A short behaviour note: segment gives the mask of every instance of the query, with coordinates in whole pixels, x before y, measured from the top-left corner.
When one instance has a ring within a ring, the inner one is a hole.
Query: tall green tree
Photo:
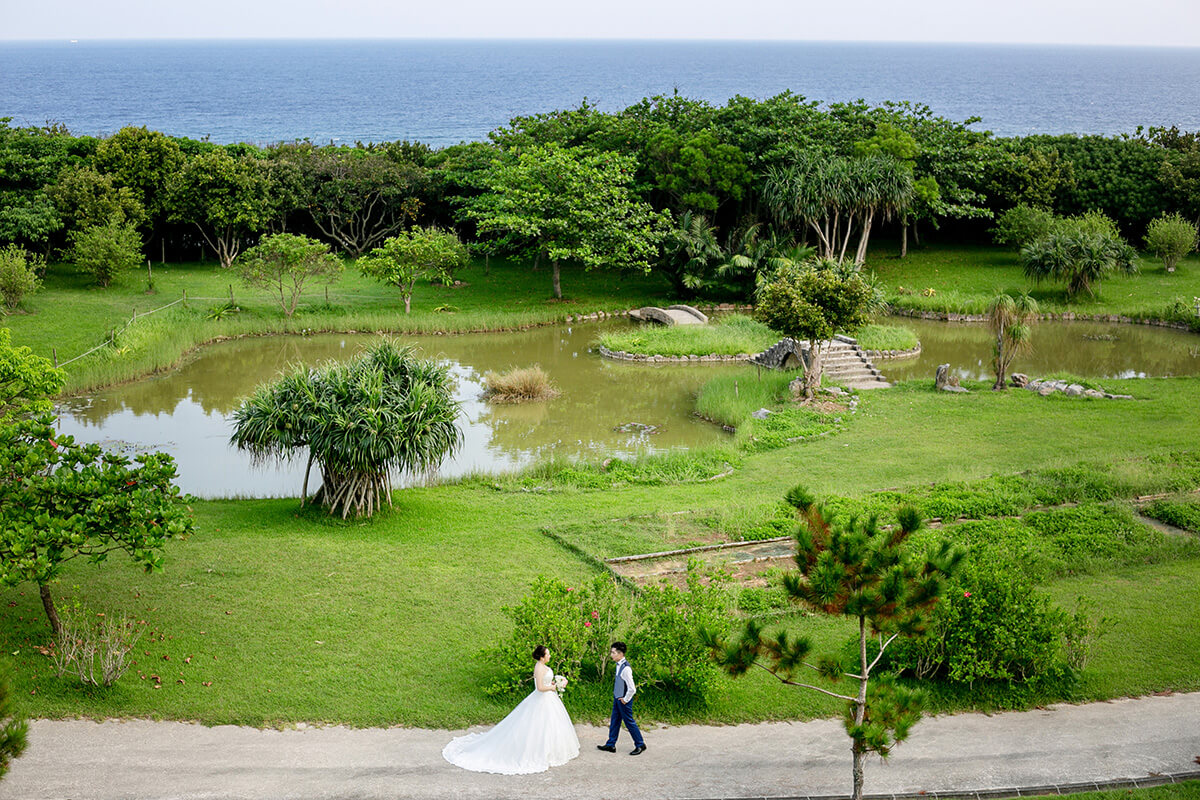
[[[636,199],[632,185],[636,164],[633,158],[613,153],[598,153],[552,145],[538,145],[522,152],[512,161],[496,161],[488,179],[488,191],[473,202],[467,213],[475,220],[481,233],[509,232],[534,242],[534,247],[551,262],[554,297],[562,298],[560,264],[563,259],[578,262],[588,269],[601,267],[639,269],[648,272],[669,226],[668,217]]]
[[[853,234],[859,234],[853,262],[860,264],[864,262],[872,226],[877,219],[905,213],[913,198],[913,180],[911,172],[890,156],[871,155],[858,158],[831,158],[809,153],[796,157],[787,167],[772,167],[767,171],[762,197],[775,218],[782,224],[793,226],[801,235],[810,232],[815,235],[819,255],[826,259],[844,260]]]
[[[277,297],[286,317],[292,317],[305,287],[313,282],[330,284],[338,280],[344,269],[342,260],[330,252],[329,245],[301,235],[279,233],[263,237],[257,245],[244,253],[238,264],[239,275],[247,285],[268,290]]]
[[[0,482],[0,583],[10,586],[29,580],[37,584],[46,615],[56,637],[62,630],[50,586],[65,564],[79,557],[98,564],[114,552],[123,552],[149,572],[161,568],[163,547],[168,539],[191,532],[193,525],[191,514],[173,481],[176,475],[173,459],[165,453],[141,453],[132,460],[94,445],[76,443],[72,437],[58,434],[49,415],[0,425],[0,475],[11,476]]]
[[[222,268],[229,268],[238,254],[245,236],[265,228],[276,211],[265,161],[252,156],[233,157],[223,149],[215,149],[187,159],[180,170],[171,177],[168,188],[172,220],[193,224],[216,255]]]
[[[406,314],[410,313],[414,286],[418,280],[437,281],[447,286],[452,280],[453,271],[466,265],[469,259],[468,250],[455,233],[434,228],[422,228],[418,227],[391,237],[357,262],[363,274],[400,289]]]
[[[875,291],[858,272],[836,261],[819,259],[780,268],[772,279],[761,286],[757,294],[755,316],[772,329],[790,337],[808,342],[809,346],[805,353],[804,394],[811,399],[819,389],[822,373],[822,351],[837,333],[852,333],[868,321],[876,300]]]
[[[53,183],[47,187],[46,194],[54,204],[67,230],[72,231],[104,224],[113,221],[141,225],[146,219],[145,211],[131,188],[117,185],[112,175],[101,173],[91,166],[80,166],[64,170]]]
[[[1031,331],[1039,311],[1036,301],[1027,294],[1022,294],[1015,298],[1003,292],[993,299],[988,305],[988,324],[995,338],[993,345],[993,365],[997,376],[993,390],[1006,390],[1005,378],[1012,361],[1016,356],[1028,351],[1031,345]]]
[[[325,238],[352,257],[357,257],[399,231],[416,218],[421,209],[429,174],[423,166],[407,161],[396,161],[386,151],[364,147],[318,147],[308,144],[280,146],[272,156],[295,166],[299,173],[297,202]]]
[[[944,593],[946,579],[958,568],[964,555],[943,542],[923,554],[912,553],[906,543],[923,523],[912,507],[899,510],[897,526],[882,529],[875,518],[842,520],[833,518],[799,485],[788,492],[786,500],[799,512],[800,522],[795,531],[797,571],[784,575],[783,586],[792,602],[822,614],[848,618],[858,624],[855,665],[844,665],[834,657],[823,658],[815,665],[808,663],[813,644],[808,637],[790,637],[785,630],[767,637],[758,622],[748,622],[739,640],[727,643],[708,629],[699,631],[716,662],[737,677],[757,666],[786,684],[819,692],[846,701],[845,727],[852,743],[853,800],[862,800],[864,758],[871,752],[886,758],[922,715],[924,693],[898,683],[892,675],[871,676],[888,646],[898,638],[923,634],[929,614]],[[848,694],[819,687],[799,678],[805,667],[836,683],[844,678],[857,682],[857,693]]]
[[[320,469],[324,483],[313,499],[332,514],[370,516],[391,501],[392,476],[402,471],[415,475],[431,472],[461,445],[462,436],[457,424],[459,405],[453,397],[447,368],[432,361],[417,359],[411,350],[385,340],[352,362],[327,364],[320,368],[300,367],[272,384],[261,386],[235,410],[232,444],[261,460],[288,460],[306,451],[308,457],[301,502],[307,501],[309,473],[314,461]]]
[[[129,188],[146,213],[153,229],[170,213],[169,187],[172,177],[182,166],[184,157],[178,142],[157,131],[151,131],[144,127],[129,126],[98,143],[92,163],[99,172],[110,175],[117,186]]]

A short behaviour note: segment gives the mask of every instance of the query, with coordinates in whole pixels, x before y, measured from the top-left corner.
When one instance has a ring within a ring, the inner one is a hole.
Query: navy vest
[[[614,700],[625,696],[627,689],[626,685],[621,676],[623,665],[628,665],[628,662],[624,659],[617,664],[614,679]]]

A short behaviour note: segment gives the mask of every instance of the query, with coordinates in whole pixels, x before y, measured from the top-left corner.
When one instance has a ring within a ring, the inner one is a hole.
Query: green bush
[[[35,292],[41,285],[40,275],[45,269],[45,259],[39,255],[29,253],[15,244],[11,244],[0,250],[0,298],[7,310],[15,310],[28,294]]]
[[[1200,497],[1194,496],[1187,497],[1173,497],[1156,500],[1143,507],[1142,512],[1147,516],[1173,526],[1196,533],[1200,533]]]
[[[1088,648],[1100,629],[1082,610],[1073,615],[1053,606],[1048,597],[1038,593],[1017,562],[988,558],[972,558],[958,574],[934,612],[925,638],[897,640],[885,655],[889,666],[922,679],[937,678],[953,683],[972,685],[979,680],[1044,685],[1068,685],[1086,662]]]
[[[100,286],[107,287],[119,273],[137,268],[141,261],[142,240],[136,229],[127,224],[114,221],[106,224],[81,229],[71,234],[71,247],[67,254],[81,269],[94,277]]]
[[[1197,248],[1198,240],[1197,228],[1193,222],[1176,213],[1168,215],[1164,214],[1150,223],[1144,241],[1148,251],[1161,259],[1167,272],[1174,272],[1179,261],[1190,252]]]
[[[997,226],[992,230],[994,241],[998,244],[1010,246],[1019,249],[1026,245],[1049,235],[1054,226],[1056,216],[1050,211],[1025,205],[1019,205],[1001,214],[997,221]]]
[[[716,631],[723,637],[731,630],[731,596],[727,588],[728,579],[723,573],[704,570],[699,560],[693,559],[688,563],[686,586],[681,588],[666,582],[642,587],[637,593],[634,624],[629,635],[629,645],[636,658],[642,682],[657,685],[668,691],[681,693],[704,704],[714,699],[720,687],[720,671],[694,632],[703,628]]]
[[[27,723],[14,706],[7,667],[0,667],[0,779],[8,772],[11,760],[20,756],[27,745]]]
[[[586,586],[573,588],[558,578],[539,576],[534,582],[529,593],[516,605],[502,610],[513,622],[513,632],[507,640],[484,654],[499,664],[500,677],[485,690],[489,695],[502,694],[517,690],[531,678],[533,669],[532,652],[537,645],[549,647],[556,673],[567,675],[573,680],[601,678],[606,670],[609,645],[615,632],[626,615],[621,608],[623,600],[612,577],[599,576]]]

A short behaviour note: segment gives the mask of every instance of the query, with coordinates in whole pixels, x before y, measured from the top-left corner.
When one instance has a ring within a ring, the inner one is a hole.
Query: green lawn
[[[1095,297],[1080,297],[1068,303],[1059,284],[1034,285],[1023,274],[1016,251],[992,246],[938,246],[913,248],[904,260],[894,250],[883,248],[871,251],[866,266],[876,274],[895,307],[977,314],[984,312],[988,301],[998,293],[1030,293],[1047,313],[1069,311],[1081,314],[1116,314],[1142,318],[1168,318],[1176,313],[1171,308],[1175,302],[1182,302],[1187,313],[1195,314],[1195,297],[1200,295],[1200,255],[1193,254],[1181,262],[1175,274],[1167,274],[1159,261],[1143,257],[1138,275],[1118,275],[1104,279],[1099,285]]]
[[[182,299],[186,290],[188,301],[143,318],[117,336],[113,345],[68,366],[68,390],[76,392],[124,381],[173,366],[185,352],[202,343],[225,337],[259,334],[334,331],[455,332],[510,329],[560,320],[570,315],[621,310],[664,301],[666,282],[645,274],[564,269],[564,300],[553,299],[548,270],[533,271],[525,264],[496,259],[487,267],[477,262],[455,274],[462,286],[421,285],[415,290],[411,315],[405,315],[398,291],[363,277],[351,264],[326,296],[323,285],[310,288],[293,318],[285,318],[276,297],[242,286],[235,274],[212,264],[173,264],[154,268],[155,293],[147,294],[145,272],[120,275],[110,288],[102,289],[68,263],[49,266],[44,289],[26,300],[23,311],[5,317],[1,324],[12,329],[14,344],[29,346],[35,353],[65,362],[105,341],[113,330],[121,330],[136,312],[140,315]],[[231,291],[239,311],[216,318],[218,309],[229,301]]]
[[[1082,402],[1017,392],[946,395],[915,384],[863,395],[859,412],[844,431],[766,453],[747,455],[732,476],[713,482],[654,486],[625,484],[599,491],[477,481],[399,492],[395,510],[372,522],[343,523],[299,513],[295,500],[202,502],[197,505],[197,532],[187,541],[170,544],[164,573],[145,576],[116,558],[101,566],[73,564],[54,588],[60,596],[134,614],[154,632],[138,644],[136,667],[110,691],[86,691],[53,676],[49,660],[36,649],[48,642],[48,630],[33,586],[0,590],[0,644],[16,667],[15,686],[30,713],[41,716],[136,716],[267,725],[306,720],[368,725],[456,726],[500,719],[512,702],[483,695],[491,670],[479,652],[503,637],[509,625],[500,608],[516,601],[540,572],[582,581],[598,569],[591,556],[542,533],[572,525],[607,527],[607,521],[675,511],[704,512],[728,529],[749,529],[773,514],[785,489],[800,481],[821,493],[860,497],[871,491],[950,480],[971,480],[1039,467],[1115,461],[1129,456],[1132,440],[1140,453],[1162,453],[1198,439],[1200,426],[1193,407],[1200,379],[1125,381],[1119,390],[1137,395],[1136,402]],[[1105,599],[1139,596],[1144,612],[1129,611],[1120,636],[1110,635],[1084,679],[1089,698],[1200,686],[1200,664],[1177,654],[1196,651],[1195,597],[1200,561],[1184,560],[1069,579],[1051,586],[1065,601],[1082,593]],[[726,723],[835,714],[832,701],[754,676],[727,682],[723,696],[707,708],[681,707],[647,688],[642,714],[650,721]],[[812,633],[824,649],[835,647],[851,633],[843,623],[793,616],[785,624]],[[601,690],[581,687],[567,701],[577,719],[602,722]],[[609,555],[611,545],[600,539],[591,544],[597,555]],[[1138,664],[1121,663],[1121,652],[1139,652]],[[1109,588],[1130,580],[1124,595]]]

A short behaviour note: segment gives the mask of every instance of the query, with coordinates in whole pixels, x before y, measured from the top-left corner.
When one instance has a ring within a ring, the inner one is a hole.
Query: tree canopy
[[[357,262],[363,274],[399,288],[402,294],[406,314],[410,313],[413,290],[417,280],[422,279],[450,284],[454,270],[465,266],[469,257],[467,249],[455,233],[434,228],[415,228],[391,237]]]

